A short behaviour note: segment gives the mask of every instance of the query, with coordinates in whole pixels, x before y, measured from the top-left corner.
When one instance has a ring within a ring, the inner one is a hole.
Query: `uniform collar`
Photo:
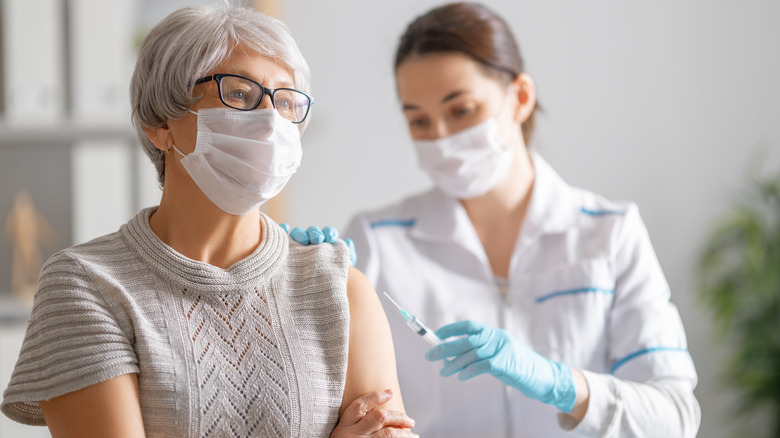
[[[531,150],[531,157],[535,172],[535,179],[532,191],[532,196],[520,236],[521,241],[533,240],[542,234],[563,232],[575,224],[577,220],[580,203],[577,192],[570,187],[536,151]],[[475,245],[481,245],[471,222],[462,204],[435,187],[423,197],[423,204],[420,208],[411,232],[414,237],[434,241],[457,241],[468,247]]]
[[[463,205],[456,199],[446,194],[438,188],[434,188],[425,195],[423,204],[415,221],[415,225],[411,231],[412,235],[425,240],[447,242],[454,240],[460,242],[471,241],[476,237],[476,233]]]
[[[563,232],[577,224],[581,202],[579,192],[567,184],[538,152],[531,150],[531,157],[535,171],[535,178],[532,196],[520,236],[521,240],[533,239],[542,234],[551,234]]]

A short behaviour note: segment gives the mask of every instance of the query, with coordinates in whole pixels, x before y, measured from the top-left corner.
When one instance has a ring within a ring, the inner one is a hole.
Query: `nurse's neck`
[[[530,203],[535,176],[535,171],[527,147],[518,147],[513,164],[506,178],[498,184],[486,194],[480,197],[461,201],[483,246],[493,273],[501,277],[508,277],[511,257]]]
[[[461,201],[468,215],[475,227],[488,226],[503,228],[513,225],[521,226],[525,215],[525,211],[530,200],[535,179],[535,171],[527,147],[519,147],[514,157],[513,164],[507,176],[485,195],[478,197]]]

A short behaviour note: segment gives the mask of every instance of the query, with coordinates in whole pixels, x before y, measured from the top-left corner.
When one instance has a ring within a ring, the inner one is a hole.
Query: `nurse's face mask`
[[[506,94],[497,114],[478,124],[452,135],[434,140],[414,140],[420,166],[428,173],[438,187],[450,196],[459,199],[468,199],[483,196],[507,176],[514,160],[514,147],[500,138],[498,117],[504,110],[508,100]]]
[[[301,164],[302,152],[298,127],[273,108],[242,111],[227,108],[205,108],[197,111],[197,139],[194,151],[186,156],[174,146],[175,151],[183,156],[181,163],[193,180],[212,203],[225,212],[234,215],[244,215],[250,212],[278,194]]]

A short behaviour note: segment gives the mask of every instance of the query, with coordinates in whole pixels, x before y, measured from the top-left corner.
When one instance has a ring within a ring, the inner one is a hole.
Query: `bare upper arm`
[[[39,403],[53,438],[70,437],[89,438],[93,437],[140,438],[145,436],[140,406],[140,399],[136,374],[127,374]]]
[[[370,392],[392,389],[394,396],[385,406],[390,409],[404,411],[397,377],[394,350],[389,325],[376,292],[366,277],[358,269],[350,268],[347,287],[350,315],[349,355],[346,382],[340,413],[356,398]]]

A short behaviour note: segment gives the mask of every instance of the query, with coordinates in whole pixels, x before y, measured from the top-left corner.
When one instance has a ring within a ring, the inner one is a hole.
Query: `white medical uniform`
[[[383,296],[383,303],[391,326],[403,399],[407,413],[417,421],[414,431],[424,437],[479,437],[664,436],[695,436],[701,414],[693,393],[697,378],[679,314],[670,300],[670,290],[653,249],[645,226],[634,203],[613,203],[589,192],[567,185],[538,154],[532,153],[536,176],[531,201],[514,249],[505,286],[501,286],[492,272],[488,258],[462,204],[435,189],[378,211],[356,216],[345,234],[355,241],[358,257],[357,267],[366,274],[378,292],[387,291],[398,303],[434,330],[446,324],[468,319],[503,328],[544,356],[584,371],[591,392],[587,416],[576,426],[553,407],[528,398],[487,374],[466,381],[438,376],[442,361],[431,363],[423,357],[429,346],[406,326],[402,317]]]

